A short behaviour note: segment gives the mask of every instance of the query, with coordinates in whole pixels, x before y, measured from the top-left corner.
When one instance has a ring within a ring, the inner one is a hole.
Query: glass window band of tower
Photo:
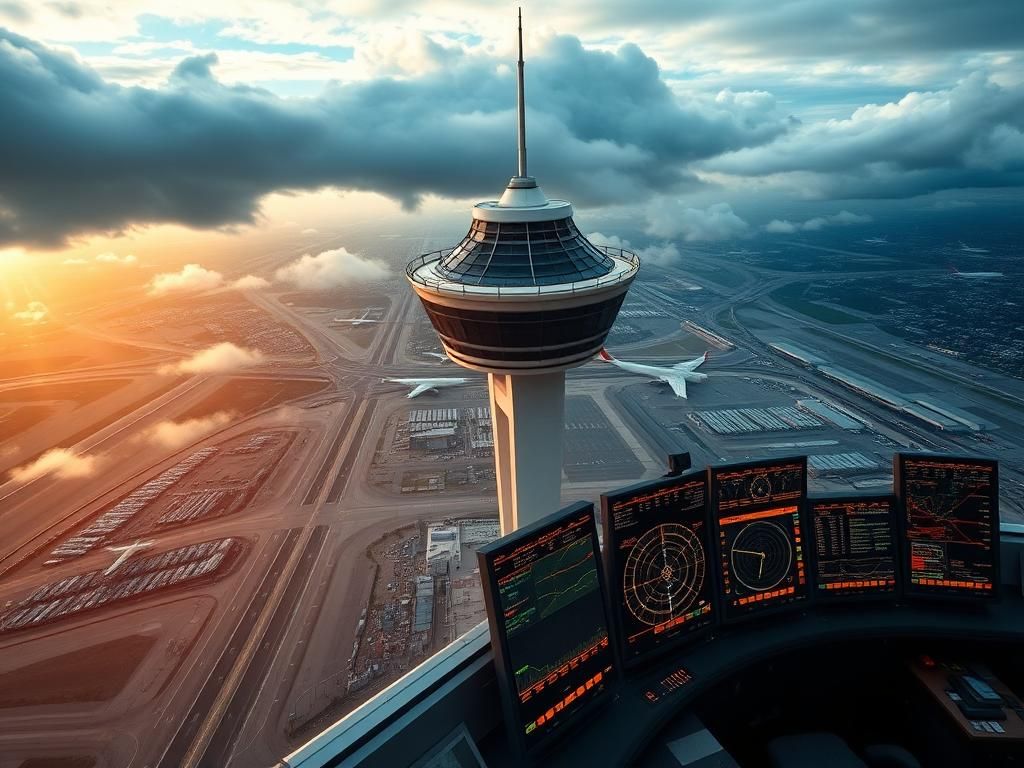
[[[452,281],[481,286],[521,286],[562,284],[605,276],[614,268],[614,261],[585,239],[571,217],[551,221],[503,223],[475,219],[464,239],[438,264],[437,271],[439,275]]]
[[[600,347],[612,326],[625,296],[625,291],[603,300],[577,307],[540,311],[501,312],[446,306],[421,299],[432,325],[452,348],[470,356],[498,360],[518,361],[581,353]]]

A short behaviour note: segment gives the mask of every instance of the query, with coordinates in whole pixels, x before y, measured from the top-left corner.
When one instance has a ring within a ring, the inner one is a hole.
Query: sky
[[[344,217],[420,216],[496,197],[515,168],[515,6],[454,0],[432,2],[382,1],[0,0],[0,265],[39,256],[96,265],[98,255],[195,262],[197,254],[270,239],[284,231],[312,232]],[[626,2],[567,0],[524,3],[530,169],[551,196],[565,197],[593,221],[632,221],[655,259],[688,243],[774,236],[866,224],[884,210],[948,210],[983,205],[1020,205],[1024,169],[1024,4],[1015,0],[776,0],[637,0]]]

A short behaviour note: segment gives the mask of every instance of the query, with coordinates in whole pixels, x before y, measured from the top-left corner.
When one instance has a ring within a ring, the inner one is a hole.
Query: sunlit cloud
[[[115,264],[125,266],[131,266],[137,264],[137,260],[136,256],[132,254],[128,254],[121,256],[112,252],[106,252],[96,255],[95,260],[100,263]]]
[[[264,358],[260,350],[241,347],[229,342],[222,342],[209,347],[178,363],[162,366],[157,370],[160,375],[211,373],[228,373],[262,364]]]
[[[146,431],[143,436],[146,441],[165,448],[174,450],[190,444],[216,431],[231,422],[234,415],[226,411],[220,411],[203,418],[188,419],[178,422],[167,420],[160,422]]]
[[[383,262],[351,253],[344,248],[326,251],[315,256],[307,254],[276,271],[275,277],[278,281],[291,283],[302,289],[311,290],[320,290],[384,279],[390,276],[390,270]]]
[[[179,272],[161,273],[154,276],[149,285],[149,294],[156,296],[174,292],[195,292],[213,289],[219,287],[223,281],[223,275],[219,272],[207,269],[196,263],[188,263]]]
[[[11,318],[18,323],[29,326],[45,324],[49,318],[49,309],[45,303],[38,301],[30,301],[23,309],[11,312]]]
[[[270,285],[269,281],[262,277],[250,274],[237,279],[230,284],[232,288],[240,290],[252,290],[264,288]]]
[[[13,480],[17,482],[27,482],[51,473],[61,479],[81,478],[91,476],[98,468],[100,462],[99,457],[76,454],[67,449],[57,448],[46,452],[33,462],[13,469],[10,473]]]

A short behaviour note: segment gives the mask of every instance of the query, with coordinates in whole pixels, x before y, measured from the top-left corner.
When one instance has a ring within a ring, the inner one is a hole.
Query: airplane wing
[[[676,376],[668,375],[663,379],[669,384],[676,396],[685,399],[687,398],[686,383],[686,379],[681,376]]]
[[[417,397],[425,392],[429,391],[434,388],[431,384],[422,383],[415,386],[406,397],[410,399]]]
[[[706,351],[702,356],[693,360],[679,363],[672,367],[676,370],[687,371],[691,371],[695,370],[707,360],[708,354]]]

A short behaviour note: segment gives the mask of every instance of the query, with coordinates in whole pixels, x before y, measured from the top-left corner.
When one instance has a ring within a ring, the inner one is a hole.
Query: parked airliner
[[[415,398],[426,392],[435,392],[439,389],[463,385],[468,383],[470,379],[453,377],[446,378],[386,378],[382,380],[385,382],[398,383],[412,388],[407,397],[409,399]]]
[[[601,359],[629,372],[647,376],[666,383],[670,386],[677,397],[687,398],[686,382],[694,382],[703,382],[708,378],[706,374],[699,373],[695,370],[706,361],[709,353],[705,352],[702,356],[690,361],[681,362],[671,367],[664,367],[625,362],[617,359],[603,349],[599,353]]]
[[[106,547],[110,552],[119,552],[120,554],[109,567],[105,570],[103,575],[110,575],[116,571],[122,564],[136,552],[142,550],[146,549],[154,545],[155,541],[143,541],[139,540],[134,543],[129,545],[113,547]]]
[[[360,318],[333,318],[333,322],[339,324],[346,324],[352,327],[359,327],[368,324],[379,324],[386,321],[379,319],[374,319],[369,317],[370,312],[368,309]]]

